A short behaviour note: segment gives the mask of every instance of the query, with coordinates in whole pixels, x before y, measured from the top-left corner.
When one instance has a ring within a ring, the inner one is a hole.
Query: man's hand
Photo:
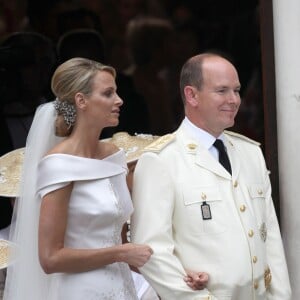
[[[208,282],[209,278],[208,274],[204,272],[197,272],[189,270],[185,270],[187,275],[184,278],[184,280],[188,286],[194,290],[201,290],[205,288]]]

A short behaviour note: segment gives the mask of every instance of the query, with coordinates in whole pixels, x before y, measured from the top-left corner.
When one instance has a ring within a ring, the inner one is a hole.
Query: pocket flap
[[[265,196],[265,192],[262,184],[253,184],[248,187],[250,195],[253,198],[264,198]]]
[[[196,186],[198,187],[192,186],[185,186],[183,189],[183,195],[184,203],[185,205],[189,205],[197,203],[208,202],[217,201],[221,201],[222,199],[218,188],[214,186]]]

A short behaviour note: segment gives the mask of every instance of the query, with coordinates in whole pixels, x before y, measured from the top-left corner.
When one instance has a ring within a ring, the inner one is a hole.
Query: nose
[[[124,102],[118,94],[117,95],[117,101],[116,102],[118,106],[122,106]]]
[[[238,92],[234,90],[233,90],[231,91],[230,91],[228,95],[228,99],[229,103],[239,103],[240,101],[240,96],[239,92]]]

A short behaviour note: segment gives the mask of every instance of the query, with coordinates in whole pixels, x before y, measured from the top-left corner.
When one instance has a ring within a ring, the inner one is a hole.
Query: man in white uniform
[[[132,192],[133,182],[133,176],[135,167],[137,162],[139,158],[142,154],[144,149],[151,144],[157,140],[160,136],[155,136],[148,134],[139,134],[131,135],[126,132],[117,132],[111,138],[103,140],[112,143],[119,148],[123,149],[126,155],[126,159],[128,168],[127,178],[126,176],[127,183],[130,193]],[[158,295],[141,274],[132,271],[132,275],[134,280],[135,287],[137,292],[138,298],[142,300],[159,300]],[[206,285],[208,280],[208,276],[206,273],[189,270],[185,279],[186,284],[194,289],[203,289]],[[128,222],[128,231],[124,237],[124,243],[126,240],[130,241],[130,222]]]
[[[213,53],[205,53],[191,58],[185,63],[181,71],[180,84],[181,92],[185,107],[185,118],[176,132],[162,137],[152,144],[139,160],[134,174],[133,197],[135,211],[131,223],[131,235],[133,243],[146,243],[155,251],[151,258],[140,270],[163,300],[217,299],[222,300],[291,300],[291,293],[288,272],[278,223],[271,196],[271,189],[268,172],[263,155],[258,143],[238,134],[224,130],[234,125],[234,120],[240,105],[240,83],[236,68],[226,59]],[[200,270],[209,273],[209,281],[206,289],[196,291],[189,288],[182,279],[187,269]]]

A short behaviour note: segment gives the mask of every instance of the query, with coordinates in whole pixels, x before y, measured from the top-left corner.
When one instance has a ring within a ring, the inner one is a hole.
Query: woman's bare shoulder
[[[45,156],[53,154],[68,153],[67,149],[67,145],[66,145],[65,141],[63,141],[59,143],[49,150],[45,155]]]
[[[74,147],[74,144],[70,143],[65,140],[59,143],[47,152],[46,155],[57,154],[63,154],[76,155],[81,156],[80,153],[82,151],[75,151],[74,149],[79,149],[76,147]],[[102,159],[111,155],[121,150],[119,148],[110,142],[100,141],[98,143],[98,148],[94,158],[97,159]],[[83,153],[82,156],[84,156]]]

